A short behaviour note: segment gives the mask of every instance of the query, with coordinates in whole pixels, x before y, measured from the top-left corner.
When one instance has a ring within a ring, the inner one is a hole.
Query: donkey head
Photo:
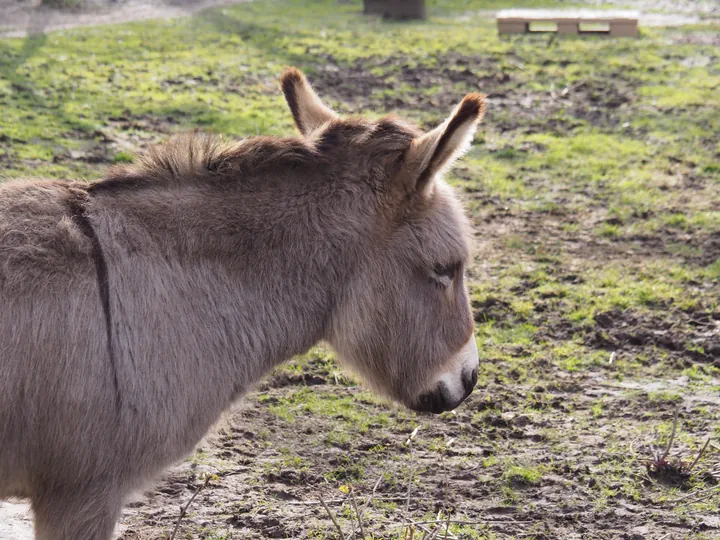
[[[298,69],[287,69],[282,78],[282,88],[300,134],[333,164],[333,177],[366,187],[357,194],[354,204],[365,237],[355,249],[353,268],[336,302],[327,339],[340,358],[379,391],[415,410],[436,413],[454,409],[472,392],[477,380],[478,355],[464,272],[469,256],[470,228],[459,203],[440,175],[468,147],[484,111],[483,95],[468,94],[443,124],[426,133],[396,118],[385,118],[375,122],[355,118],[343,119],[322,103]]]

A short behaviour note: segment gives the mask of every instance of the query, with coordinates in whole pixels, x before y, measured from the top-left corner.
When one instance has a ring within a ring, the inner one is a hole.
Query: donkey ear
[[[434,177],[448,167],[469,148],[477,126],[484,114],[485,108],[485,95],[473,93],[465,96],[461,103],[456,107],[454,111],[441,125],[422,136],[415,139],[406,153],[405,160],[406,169],[410,174],[410,189],[421,192],[425,192],[431,184]]]
[[[322,102],[314,91],[301,71],[295,68],[291,67],[285,69],[281,77],[281,86],[287,103],[293,115],[296,126],[302,135],[306,135],[324,123],[337,117],[336,113],[326,106]]]

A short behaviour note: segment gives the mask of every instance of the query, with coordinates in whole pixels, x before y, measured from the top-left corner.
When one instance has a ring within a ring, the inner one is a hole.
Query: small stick
[[[447,523],[462,525],[507,524],[533,523],[533,520],[499,520],[477,521],[454,520],[450,519],[448,520],[413,521],[408,521],[407,524],[416,526],[425,525],[444,525]],[[397,529],[398,526],[392,527]]]
[[[205,480],[204,483],[199,485],[189,500],[184,506],[181,510],[181,514],[177,520],[173,531],[169,539],[170,540],[174,540],[178,530],[181,522],[187,511],[190,505],[196,497],[208,484],[212,476],[208,475]]]
[[[691,503],[694,500],[699,496],[706,493],[711,492],[711,493],[720,489],[720,486],[712,486],[714,487],[706,488],[701,490],[697,490],[692,492],[687,495],[673,500],[667,501],[670,504],[675,504],[686,501],[690,500]]]
[[[416,436],[421,426],[417,426],[413,431],[405,443],[408,447],[410,452],[410,458],[412,464],[409,477],[407,490],[406,497],[405,514],[403,516],[403,520],[401,529],[398,537],[402,539],[406,521],[405,515],[409,513],[410,500],[410,496],[414,472],[416,463],[414,458],[413,449],[411,443]]]
[[[713,486],[715,487],[709,489],[710,493],[707,494],[703,496],[695,498],[685,502],[685,504],[688,504],[698,502],[712,497],[716,495],[716,492],[720,492],[720,486]],[[704,491],[702,492],[706,491],[708,490],[702,490]]]
[[[526,73],[529,71],[524,67],[521,65],[514,62],[508,62],[511,66],[517,68],[521,71],[523,71]]]
[[[318,495],[320,501],[327,513],[333,523],[337,529],[341,540],[345,540],[345,537],[340,526],[332,513],[329,508],[325,503],[321,495]]]
[[[413,475],[414,475],[415,463],[413,457],[410,458],[413,460],[409,478],[406,497],[405,515],[403,517],[403,523],[401,533],[405,526],[406,522],[405,516],[409,511],[410,501],[410,497]],[[412,455],[412,448],[411,450],[411,457]]]
[[[374,498],[377,489],[379,485],[383,478],[383,475],[381,475],[376,482],[370,495],[363,508],[361,515],[364,515],[371,503]]]
[[[414,522],[410,520],[400,512],[398,512],[403,518],[403,520],[413,527],[417,527],[425,531],[423,535],[422,540],[431,540],[436,535],[438,531],[437,527],[433,530],[431,530],[422,524],[418,522]],[[391,526],[390,529],[391,530],[398,528],[399,526]],[[411,531],[411,528],[406,531]],[[429,537],[426,535],[432,535]]]
[[[566,86],[561,92],[561,96],[563,96],[567,95],[570,91],[579,88],[584,85],[586,81],[582,81],[573,85]]]
[[[705,452],[711,441],[711,438],[708,438],[700,451],[698,455],[687,470],[688,474],[692,470],[701,458]]]
[[[366,536],[363,526],[361,513],[359,512],[355,496],[354,491],[351,486],[350,492],[352,499],[353,506],[355,510],[356,515],[358,519],[359,528],[363,539],[364,540]]]
[[[283,504],[286,505],[291,505],[310,506],[321,505],[320,501],[284,501]],[[373,497],[372,501],[373,500],[391,501],[392,502],[405,501],[406,497],[404,496],[399,496],[397,497]],[[336,499],[331,499],[325,500],[326,504],[342,504],[347,502],[347,498],[338,498]]]
[[[676,405],[673,427],[671,435],[665,450],[659,461],[663,461],[668,455],[672,447],[673,442],[675,437],[678,420],[679,410],[679,405]]]
[[[284,501],[283,504],[292,505],[312,506],[319,505],[324,505],[319,501]],[[329,499],[324,503],[331,504],[335,504],[342,503],[346,502],[347,498],[341,498],[337,499]]]
[[[563,100],[559,98],[554,95],[554,92],[552,92],[548,95],[550,95],[551,99],[565,106],[572,105],[571,103]]]

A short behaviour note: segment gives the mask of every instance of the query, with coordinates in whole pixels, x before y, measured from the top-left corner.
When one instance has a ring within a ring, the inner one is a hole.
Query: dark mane
[[[91,184],[88,189],[92,191],[112,189],[147,187],[162,184],[190,182],[213,175],[256,173],[266,167],[282,167],[294,166],[316,162],[320,157],[314,148],[301,139],[289,137],[276,137],[260,136],[236,142],[224,142],[220,136],[195,132],[175,136],[164,143],[150,147],[147,152],[138,156],[136,164],[113,167],[104,179]]]

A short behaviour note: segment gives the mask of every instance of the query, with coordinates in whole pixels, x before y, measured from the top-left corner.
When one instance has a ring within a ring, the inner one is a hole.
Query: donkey
[[[477,381],[478,354],[463,271],[469,256],[469,224],[441,173],[468,147],[485,109],[482,95],[468,94],[443,124],[427,133],[391,116],[377,121],[341,117],[323,103],[298,69],[287,68],[280,84],[301,137],[257,137],[229,144],[201,134],[182,136],[151,150],[134,165],[113,169],[99,182],[13,181],[0,186],[0,497],[30,498],[38,540],[106,540],[111,537],[124,497],[173,462],[187,455],[226,408],[276,365],[324,340],[341,361],[380,393],[415,410],[434,413],[455,409],[471,392]]]

